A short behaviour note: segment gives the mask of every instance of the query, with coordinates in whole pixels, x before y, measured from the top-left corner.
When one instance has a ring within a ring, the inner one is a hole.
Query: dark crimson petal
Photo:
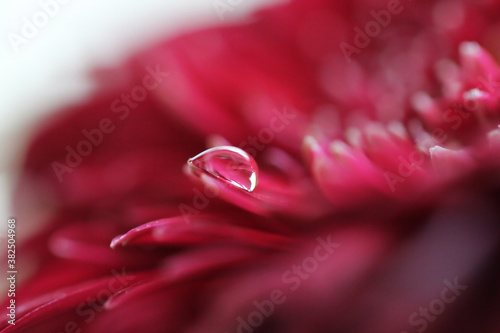
[[[88,297],[95,297],[100,291],[105,290],[113,293],[110,289],[110,284],[114,277],[107,277],[97,280],[93,280],[77,285],[55,291],[20,305],[17,309],[16,325],[9,325],[4,322],[2,333],[25,331],[29,328],[32,329],[40,324],[49,330],[55,329],[68,320],[74,320],[81,323],[83,321],[76,311],[79,304],[86,304]],[[129,282],[130,283],[141,278],[138,276],[128,276]]]

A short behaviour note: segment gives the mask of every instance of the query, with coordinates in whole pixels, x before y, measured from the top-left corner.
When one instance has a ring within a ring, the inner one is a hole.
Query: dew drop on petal
[[[231,146],[220,146],[208,149],[197,155],[189,159],[187,162],[191,172],[198,176],[202,173],[207,174],[217,179],[230,184],[246,191],[251,192],[255,189],[258,181],[258,167],[253,157],[243,150],[239,148]]]

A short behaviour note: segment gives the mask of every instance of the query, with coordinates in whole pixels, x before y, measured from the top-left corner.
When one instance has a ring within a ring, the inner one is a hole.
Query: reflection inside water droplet
[[[258,181],[258,167],[254,159],[246,152],[239,148],[231,146],[221,146],[209,149],[189,159],[187,163],[191,170],[195,175],[199,176],[201,172],[208,174],[226,183],[230,184],[246,191],[251,192],[255,189]]]

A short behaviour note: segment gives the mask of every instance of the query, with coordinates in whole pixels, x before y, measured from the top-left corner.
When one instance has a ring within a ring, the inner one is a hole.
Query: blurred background
[[[256,9],[283,1],[279,0],[192,0],[188,1],[176,0],[113,0],[107,1],[89,0],[85,1],[71,0],[0,0],[0,29],[2,38],[0,44],[0,152],[0,212],[5,220],[11,215],[10,197],[18,166],[22,159],[25,146],[33,127],[50,112],[61,106],[82,98],[94,88],[88,76],[89,69],[111,66],[124,59],[133,52],[157,40],[205,25],[230,23],[235,20],[240,20]],[[2,224],[2,234],[6,225]]]

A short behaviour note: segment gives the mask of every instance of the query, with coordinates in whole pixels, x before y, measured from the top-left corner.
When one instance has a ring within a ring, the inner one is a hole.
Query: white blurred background
[[[267,5],[278,2],[277,0],[109,0],[0,0],[0,30],[1,34],[0,51],[0,214],[5,222],[11,214],[10,195],[30,132],[39,120],[57,107],[83,97],[91,91],[92,85],[86,76],[90,68],[111,65],[125,58],[133,52],[159,39],[204,25],[217,24],[226,24],[246,16],[250,12]],[[0,222],[2,235],[5,223]]]

